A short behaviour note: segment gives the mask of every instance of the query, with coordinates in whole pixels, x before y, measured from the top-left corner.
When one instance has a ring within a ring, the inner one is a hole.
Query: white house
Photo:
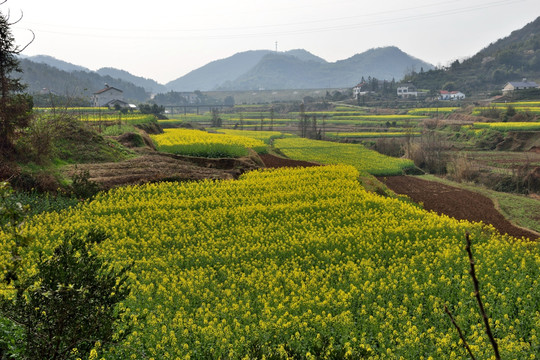
[[[441,90],[440,92],[439,90],[439,95],[438,99],[441,100],[461,100],[465,98],[465,94],[459,91],[449,91]]]
[[[123,102],[123,91],[119,89],[112,87],[105,83],[105,88],[98,91],[93,94],[93,106],[97,107],[108,106],[106,105],[114,100],[118,100]]]
[[[353,88],[353,97],[356,99],[360,98],[358,97],[360,96],[368,94],[370,91],[362,90],[363,86],[365,88],[367,83],[363,82],[358,84]]]
[[[397,88],[397,96],[401,98],[405,98],[416,97],[418,96],[418,92],[415,86],[411,84],[399,84]]]
[[[505,94],[513,91],[520,90],[536,88],[540,88],[540,87],[537,83],[533,81],[529,81],[525,78],[520,82],[508,82],[504,87],[502,90],[503,94]]]

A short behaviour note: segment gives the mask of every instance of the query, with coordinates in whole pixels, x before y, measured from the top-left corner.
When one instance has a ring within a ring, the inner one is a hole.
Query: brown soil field
[[[139,184],[150,182],[167,181],[190,181],[208,179],[235,179],[246,171],[260,167],[257,163],[250,158],[232,159],[214,159],[180,156],[142,149],[138,157],[118,162],[79,164],[67,167],[65,171],[69,177],[78,172],[89,171],[89,180],[98,183],[103,191],[117,186]]]
[[[291,167],[303,167],[316,166],[320,166],[320,164],[305,161],[295,160],[284,158],[269,154],[261,154],[260,157],[264,164],[268,168]]]
[[[524,237],[534,240],[539,238],[539,234],[534,232],[514,225],[505,218],[495,207],[494,203],[488,198],[478,193],[450,186],[436,182],[424,180],[416,177],[406,176],[394,176],[385,178],[378,178],[392,190],[397,193],[409,196],[412,200],[418,203],[422,203],[424,208],[441,214],[445,214],[453,218],[477,222],[481,222],[493,225],[501,234],[508,234],[515,237]]]

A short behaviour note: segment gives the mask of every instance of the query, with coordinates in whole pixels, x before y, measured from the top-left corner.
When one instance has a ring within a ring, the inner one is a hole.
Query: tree
[[[127,273],[132,266],[115,269],[95,253],[93,247],[107,238],[101,231],[90,231],[85,238],[73,235],[65,237],[60,245],[54,249],[52,257],[41,260],[37,267],[37,273],[25,279],[15,281],[15,300],[1,299],[0,304],[2,315],[23,330],[22,349],[17,349],[28,359],[67,359],[86,358],[96,346],[107,346],[122,340],[129,332],[129,328],[123,331],[124,336],[117,336],[123,312],[116,304],[126,299],[130,292]],[[0,347],[0,353],[10,351]],[[0,355],[6,358],[10,355],[5,353]]]
[[[222,125],[222,120],[219,113],[219,109],[217,108],[213,108],[211,109],[212,117],[212,127],[221,127]]]
[[[0,113],[0,152],[5,153],[13,152],[13,138],[17,129],[27,127],[30,121],[32,113],[32,98],[27,94],[22,93],[26,86],[20,82],[20,78],[12,78],[13,74],[22,72],[19,66],[19,62],[16,56],[22,52],[33,40],[22,48],[15,45],[13,36],[10,27],[22,19],[10,23],[9,15],[5,15],[0,9]],[[8,0],[0,3],[1,6]]]

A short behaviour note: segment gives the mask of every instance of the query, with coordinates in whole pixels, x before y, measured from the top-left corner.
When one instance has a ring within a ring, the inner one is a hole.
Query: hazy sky
[[[153,79],[161,83],[166,83],[208,63],[247,50],[268,49],[282,51],[301,48],[332,62],[344,59],[372,48],[394,45],[411,55],[436,65],[446,65],[452,60],[471,56],[491,43],[534,20],[540,15],[540,0],[259,0],[149,0],[107,0],[80,1],[66,0],[9,0],[0,7],[4,14],[9,8],[13,21],[23,12],[23,19],[12,28],[17,44],[22,45],[31,38],[30,29],[36,34],[36,40],[22,53],[26,55],[44,54],[95,70],[104,67],[113,67],[125,70],[135,75]]]

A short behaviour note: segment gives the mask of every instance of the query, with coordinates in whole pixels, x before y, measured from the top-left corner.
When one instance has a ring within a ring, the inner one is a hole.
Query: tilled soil
[[[423,203],[424,208],[441,214],[445,214],[457,219],[467,220],[477,222],[482,222],[493,225],[501,234],[508,234],[515,237],[525,237],[533,240],[539,238],[539,235],[531,231],[516,226],[504,218],[490,199],[478,193],[450,186],[436,182],[424,180],[416,177],[406,176],[394,176],[385,178],[378,178],[392,190],[397,193],[409,196],[412,200],[418,203]]]
[[[291,167],[301,167],[320,166],[320,164],[315,163],[311,162],[296,160],[284,158],[269,154],[261,154],[260,157],[264,164],[268,168]]]
[[[235,179],[244,172],[259,167],[255,162],[248,158],[242,159],[211,159],[180,156],[149,151],[135,158],[119,162],[84,164],[67,167],[66,172],[71,178],[75,172],[88,171],[89,175],[89,180],[98,183],[102,189],[106,190],[117,186],[139,184],[150,182],[169,181],[187,181],[209,179]]]

